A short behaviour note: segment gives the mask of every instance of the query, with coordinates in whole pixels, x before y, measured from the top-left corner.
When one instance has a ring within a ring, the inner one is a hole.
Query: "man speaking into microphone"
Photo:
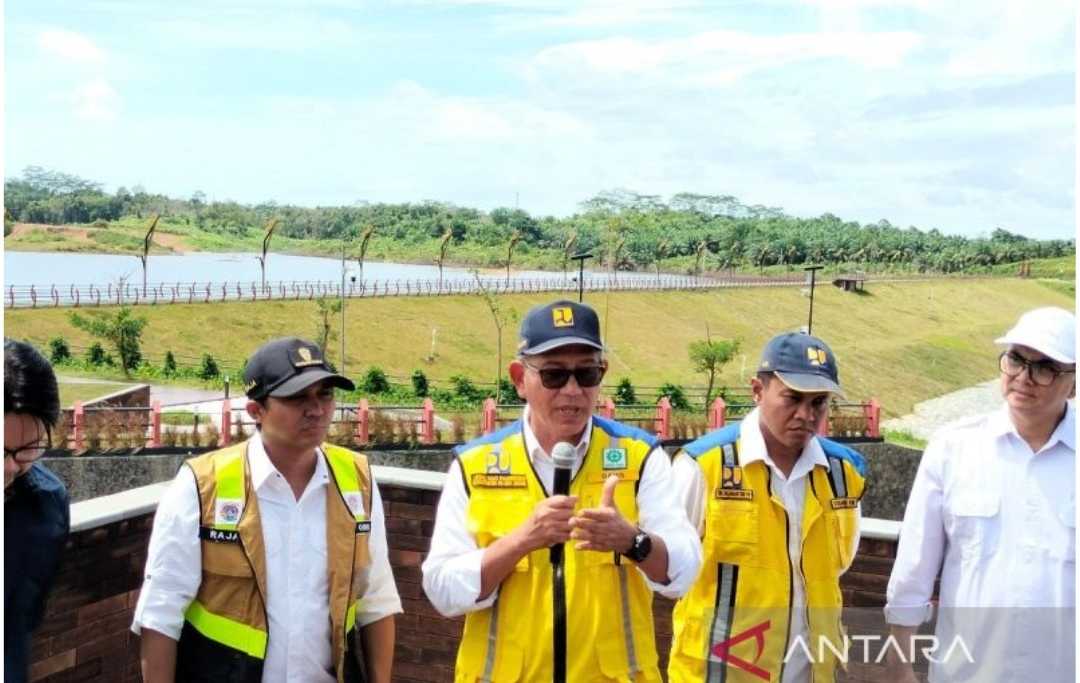
[[[652,434],[592,414],[607,367],[597,314],[590,307],[564,300],[531,309],[522,322],[517,357],[510,363],[509,374],[526,406],[521,420],[459,447],[449,469],[437,513],[431,548],[423,567],[423,587],[433,605],[445,616],[467,614],[456,663],[455,681],[556,681],[660,681],[651,608],[653,590],[673,599],[682,595],[693,582],[701,563],[700,543],[674,495],[669,461]],[[561,494],[555,483],[567,485]]]

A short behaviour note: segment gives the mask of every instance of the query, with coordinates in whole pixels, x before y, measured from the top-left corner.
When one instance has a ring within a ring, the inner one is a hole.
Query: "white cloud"
[[[696,87],[730,84],[753,72],[821,58],[841,58],[872,69],[897,66],[922,40],[911,32],[860,32],[759,35],[730,31],[711,31],[676,39],[648,41],[624,37],[566,43],[542,50],[526,65],[526,74],[533,80],[593,77],[636,77],[673,85]]]
[[[75,115],[79,118],[90,121],[105,122],[114,121],[118,114],[120,102],[119,94],[104,78],[95,78],[76,87],[72,94],[71,99]]]
[[[53,55],[69,61],[90,65],[99,65],[105,63],[105,54],[95,43],[85,36],[72,31],[61,29],[47,29],[40,32],[37,37],[38,46],[43,50]]]

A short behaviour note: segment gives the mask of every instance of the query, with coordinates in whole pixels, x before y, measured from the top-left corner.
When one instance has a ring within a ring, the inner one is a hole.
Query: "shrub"
[[[523,404],[524,400],[520,398],[512,381],[506,377],[501,377],[499,380],[500,400],[501,404],[519,405]]]
[[[690,406],[683,389],[680,385],[668,382],[663,384],[658,391],[657,400],[664,396],[667,396],[673,409],[686,410],[690,408]]]
[[[163,375],[167,377],[173,377],[177,372],[177,364],[173,352],[167,349],[164,359],[162,371]]]
[[[65,339],[60,335],[49,340],[50,360],[52,364],[59,364],[70,360],[71,356],[70,349]]]
[[[483,396],[470,379],[462,375],[455,375],[450,378],[455,396],[463,400],[473,402],[482,400]]]
[[[367,371],[362,379],[360,388],[364,392],[370,394],[379,394],[388,392],[390,388],[389,380],[383,370],[377,366],[372,366]]]
[[[411,374],[411,379],[414,395],[419,398],[427,397],[429,393],[429,382],[425,374],[421,370],[417,369]]]
[[[628,405],[637,403],[636,391],[629,378],[625,377],[620,379],[613,398],[613,402],[620,405]]]
[[[220,376],[220,369],[216,361],[211,354],[207,353],[203,355],[199,375],[200,379],[209,380]]]
[[[100,342],[94,342],[88,349],[86,355],[87,362],[91,365],[96,366],[100,366],[108,363],[108,357],[103,347]]]

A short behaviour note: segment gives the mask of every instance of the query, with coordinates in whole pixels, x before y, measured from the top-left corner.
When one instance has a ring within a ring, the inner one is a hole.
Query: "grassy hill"
[[[843,383],[850,399],[880,398],[889,416],[907,414],[916,402],[996,377],[994,340],[1025,310],[1046,304],[1073,308],[1072,298],[1031,280],[980,279],[870,285],[864,295],[845,293],[828,285],[817,288],[813,331],[829,342],[838,355]],[[586,298],[600,312],[610,350],[611,369],[606,385],[613,387],[620,377],[630,377],[636,386],[656,386],[668,380],[686,385],[704,385],[704,377],[694,374],[687,358],[687,344],[706,335],[706,323],[714,338],[739,338],[744,350],[726,369],[720,381],[730,386],[745,386],[763,344],[773,334],[805,325],[809,299],[797,288],[724,290],[713,292],[614,293]],[[462,373],[478,380],[493,379],[496,371],[495,334],[490,312],[480,297],[354,299],[347,302],[347,373],[355,376],[371,365],[379,365],[390,375],[403,378],[418,367],[434,380]],[[182,363],[195,364],[205,351],[224,364],[238,367],[252,350],[269,338],[285,335],[313,336],[316,322],[315,302],[264,302],[143,307],[135,309],[150,320],[144,334],[144,355],[156,363],[171,349]],[[6,335],[41,344],[62,334],[73,347],[85,348],[92,340],[69,323],[67,310],[21,310],[5,310]],[[550,295],[505,296],[503,305],[521,315],[532,305],[550,300]],[[504,364],[515,346],[517,323],[503,331]],[[328,353],[336,361],[340,356],[340,345],[332,340]],[[429,363],[434,340],[435,357]]]

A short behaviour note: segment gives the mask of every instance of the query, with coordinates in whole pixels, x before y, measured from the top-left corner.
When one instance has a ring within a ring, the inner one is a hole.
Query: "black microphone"
[[[566,683],[566,661],[567,643],[565,582],[564,573],[564,543],[557,543],[550,547],[550,559],[552,564],[553,600],[553,683]],[[560,442],[554,446],[551,454],[554,465],[554,476],[553,495],[569,495],[572,470],[576,460],[576,449],[570,443]]]
[[[554,463],[554,476],[553,495],[569,495],[572,470],[576,460],[576,450],[571,444],[564,442],[555,443],[552,452],[552,459]],[[550,547],[552,565],[561,564],[563,555],[564,544],[560,543]]]

